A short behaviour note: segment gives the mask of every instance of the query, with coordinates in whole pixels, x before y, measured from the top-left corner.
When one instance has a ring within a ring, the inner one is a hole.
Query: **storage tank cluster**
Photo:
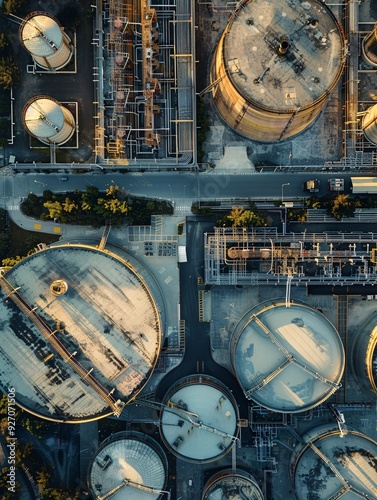
[[[327,6],[320,0],[305,2],[298,0],[277,0],[273,2],[266,0],[245,0],[239,3],[217,45],[212,64],[210,79],[214,101],[221,116],[226,123],[243,136],[260,141],[273,142],[291,138],[304,130],[315,120],[322,110],[330,93],[339,81],[345,65],[345,40],[341,26]]]
[[[19,28],[19,38],[22,45],[32,57],[36,65],[50,73],[54,73],[68,65],[74,53],[74,48],[70,39],[58,21],[51,14],[44,12],[32,12],[24,19]],[[28,133],[45,144],[61,145],[69,141],[75,130],[75,120],[71,112],[55,99],[49,96],[35,96],[28,101],[23,110],[22,115],[23,125]]]
[[[284,413],[294,413],[308,410],[324,402],[339,388],[345,365],[345,355],[343,345],[336,329],[322,314],[306,305],[297,303],[286,306],[286,302],[278,301],[261,303],[243,316],[233,331],[231,342],[231,359],[235,374],[247,398],[268,409]]]

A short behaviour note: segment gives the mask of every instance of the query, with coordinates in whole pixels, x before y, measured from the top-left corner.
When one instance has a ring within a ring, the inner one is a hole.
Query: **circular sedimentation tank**
[[[377,313],[373,312],[362,324],[358,330],[353,343],[351,356],[352,360],[351,368],[355,376],[355,380],[358,386],[364,390],[367,395],[372,396],[371,391],[377,395]]]
[[[196,375],[179,380],[168,392],[163,399],[164,408],[162,412],[160,430],[162,439],[171,452],[180,458],[192,462],[211,462],[226,454],[236,441],[238,433],[238,408],[234,397],[224,385],[212,377],[201,375]]]
[[[362,128],[364,135],[368,141],[377,146],[377,105],[369,107],[364,115],[362,121]]]
[[[70,39],[57,20],[51,14],[44,12],[33,12],[26,17],[21,24],[19,30],[19,38],[23,47],[29,52],[38,66],[49,71],[56,71],[61,69],[69,63],[73,54],[73,46]]]
[[[217,45],[212,64],[210,76],[214,101],[223,120],[236,131],[246,137],[260,141],[273,142],[290,138],[306,129],[317,117],[323,108],[329,95],[341,77],[345,62],[345,42],[342,28],[330,10],[319,0],[304,2],[300,0],[277,0],[273,2],[266,0],[245,0],[238,5]]]
[[[242,499],[253,500],[263,500],[264,497],[259,487],[254,478],[243,470],[238,469],[234,471],[230,470],[223,470],[211,477],[205,486],[203,492],[202,500]]]
[[[313,430],[304,437],[305,444],[300,445],[300,449],[296,449],[292,462],[292,468],[293,478],[296,495],[300,500],[306,500],[312,498],[319,500],[327,500],[331,498],[341,498],[345,500],[360,498],[377,498],[377,443],[367,436],[354,430],[349,430],[341,439],[339,430],[326,429],[322,427]]]
[[[138,432],[119,433],[102,443],[89,468],[89,484],[94,499],[107,498],[118,500],[129,498],[133,500],[156,500],[162,497],[165,488],[167,473],[167,459],[160,445],[148,436]]]
[[[362,44],[362,54],[364,61],[368,64],[373,67],[377,67],[377,21],[372,30],[369,34],[364,37]]]
[[[41,417],[62,422],[82,422],[114,414],[120,414],[124,406],[138,394],[151,376],[159,355],[161,343],[161,325],[158,307],[144,279],[131,264],[109,251],[104,252],[89,246],[68,244],[51,247],[31,255],[1,275],[0,282],[1,288],[0,315],[2,326],[2,341],[0,349],[0,386],[5,393],[9,387],[16,387],[16,404]]]
[[[61,145],[67,142],[72,136],[75,130],[75,120],[70,110],[61,104],[54,98],[47,96],[35,96],[26,103],[22,112],[22,121],[26,130],[31,136],[36,138],[45,144],[53,144]]]
[[[345,356],[342,342],[335,328],[321,313],[303,304],[291,304],[287,307],[285,301],[278,301],[261,304],[247,313],[235,327],[231,341],[231,359],[235,374],[247,398],[266,408],[279,412],[295,413],[310,409],[322,403],[338,389],[345,365]]]

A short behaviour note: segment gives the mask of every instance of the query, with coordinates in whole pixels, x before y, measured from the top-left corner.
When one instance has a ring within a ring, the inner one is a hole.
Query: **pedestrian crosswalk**
[[[174,213],[186,214],[184,213],[190,214],[192,213],[191,208],[191,204],[189,205],[180,204],[176,204],[174,208]]]

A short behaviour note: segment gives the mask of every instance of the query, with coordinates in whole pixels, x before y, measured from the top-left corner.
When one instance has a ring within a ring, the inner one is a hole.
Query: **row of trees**
[[[101,227],[109,219],[113,226],[119,226],[125,223],[150,224],[150,218],[152,214],[173,214],[173,208],[167,202],[130,198],[126,190],[115,185],[111,185],[104,193],[99,191],[97,187],[90,185],[83,191],[77,190],[72,193],[64,194],[55,194],[48,190],[44,191],[42,199],[31,193],[21,205],[21,209],[25,215],[38,218],[42,220],[53,220],[57,222],[84,225],[90,225],[94,227]]]
[[[305,200],[305,208],[301,209],[292,209],[288,210],[288,220],[295,220],[303,223],[306,222],[306,209],[326,209],[329,216],[333,217],[337,220],[340,220],[344,217],[352,217],[356,209],[361,208],[377,208],[377,198],[372,196],[364,198],[355,197],[351,197],[348,195],[340,192],[339,194],[322,197],[310,197]]]
[[[307,219],[307,209],[326,209],[329,216],[333,217],[337,220],[341,220],[344,217],[351,217],[357,208],[377,208],[377,197],[369,197],[365,198],[353,197],[343,193],[338,194],[326,196],[321,198],[317,197],[312,197],[305,199],[305,208],[295,209],[288,209],[287,214],[287,219],[305,223]],[[248,209],[237,207],[232,208],[232,210],[221,217],[217,221],[217,226],[230,227],[260,227],[272,225],[272,219],[263,212],[259,211],[252,202]],[[193,204],[192,211],[195,213],[205,215],[214,215],[217,204],[213,203],[207,202],[205,208],[199,207],[198,203]],[[279,201],[275,205],[282,205]]]

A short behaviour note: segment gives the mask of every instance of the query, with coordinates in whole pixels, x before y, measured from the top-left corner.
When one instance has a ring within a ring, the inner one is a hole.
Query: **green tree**
[[[51,219],[55,219],[53,218],[61,219],[64,210],[61,202],[57,200],[52,200],[44,203],[43,206],[47,209],[49,218]]]
[[[49,433],[51,429],[51,423],[42,419],[33,416],[26,413],[23,414],[22,423],[23,427],[36,437],[41,438],[46,437]]]
[[[99,195],[99,191],[97,187],[93,186],[89,185],[91,186],[87,186],[86,191],[81,193],[81,208],[84,212],[88,212],[94,210],[97,204],[97,202]]]
[[[42,499],[45,500],[76,500],[79,498],[79,494],[73,494],[70,492],[66,490],[54,488],[50,488],[45,490],[42,492]]]
[[[20,466],[23,464],[27,463],[31,460],[33,459],[33,447],[31,442],[21,445],[17,446],[16,450],[16,454],[15,458],[16,462],[16,466]]]
[[[4,33],[0,33],[0,48],[1,54],[9,45],[9,43],[7,35]]]
[[[122,201],[115,198],[108,199],[98,198],[98,212],[106,216],[110,216],[113,214],[124,214],[124,215],[128,213],[129,208],[126,201]]]
[[[52,201],[53,200],[55,195],[54,194],[51,190],[44,190],[43,193],[43,200],[44,202],[48,201]]]
[[[39,197],[33,193],[30,193],[26,199],[22,202],[21,206],[21,210],[25,215],[30,216],[39,217],[42,211],[42,205]]]
[[[18,256],[6,258],[2,260],[2,266],[7,267],[12,267],[22,260],[24,257],[17,255]]]
[[[49,471],[47,469],[46,465],[44,464],[40,469],[36,471],[36,480],[39,488],[42,492],[48,487],[51,480],[51,475]]]
[[[243,208],[238,207],[234,207],[228,215],[218,221],[218,225],[222,225],[236,227],[259,227],[267,225],[265,219],[259,215],[258,211],[254,210],[246,210]]]
[[[78,206],[75,202],[68,197],[66,197],[62,204],[62,207],[65,212],[71,213],[77,210]]]
[[[14,84],[18,82],[20,73],[17,65],[13,61],[10,57],[4,58],[3,56],[0,60],[0,86],[6,90],[11,88]]]
[[[348,195],[343,193],[338,195],[330,200],[328,209],[330,213],[336,220],[340,220],[343,217],[352,217],[354,210],[354,206],[350,199]]]
[[[24,4],[24,0],[4,0],[3,5],[3,11],[6,15],[11,13],[16,14],[23,5]]]

